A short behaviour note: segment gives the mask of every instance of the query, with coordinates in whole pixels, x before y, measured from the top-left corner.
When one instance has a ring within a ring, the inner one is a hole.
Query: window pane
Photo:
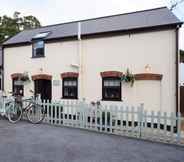
[[[34,43],[33,46],[33,55],[36,56],[44,55],[44,41],[38,41]]]
[[[104,82],[104,86],[108,87],[109,86],[120,86],[120,80],[105,80]]]
[[[34,36],[33,39],[43,38],[47,37],[50,32],[42,32],[44,33],[39,33]]]
[[[104,91],[104,96],[107,100],[108,98],[111,99],[116,99],[120,98],[120,90],[116,88],[105,88]]]
[[[74,88],[68,87],[64,87],[64,97],[67,97],[76,98],[76,89]]]
[[[77,86],[77,81],[64,81],[64,86]]]
[[[63,81],[63,97],[65,98],[72,99],[76,99],[77,97],[77,78],[64,78]]]
[[[103,99],[112,100],[121,100],[121,82],[119,78],[104,78],[103,81],[104,81],[103,94]]]

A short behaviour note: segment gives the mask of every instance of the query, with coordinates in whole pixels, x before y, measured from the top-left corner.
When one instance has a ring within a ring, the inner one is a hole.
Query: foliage
[[[25,82],[27,81],[28,83],[30,80],[28,73],[23,73],[20,79]]]
[[[129,69],[127,69],[125,74],[122,76],[121,80],[126,83],[130,83],[131,87],[133,86],[135,79],[134,75],[131,73]]]
[[[170,1],[171,5],[170,10],[172,11],[173,10],[179,5],[184,2],[184,0],[172,0]]]
[[[13,17],[8,17],[7,15],[1,16],[0,17],[0,44],[8,38],[13,36],[19,32],[26,29],[31,29],[36,28],[41,26],[41,25],[38,19],[35,17],[31,15],[29,16],[25,16],[21,17],[20,14],[20,12],[15,12],[13,15]]]

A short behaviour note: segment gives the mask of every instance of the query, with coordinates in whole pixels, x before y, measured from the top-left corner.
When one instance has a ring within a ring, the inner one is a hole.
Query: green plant
[[[25,81],[23,82],[29,81],[30,81],[30,80],[29,76],[27,72],[26,72],[22,74],[20,78],[20,80]]]
[[[122,76],[121,80],[126,83],[130,83],[131,87],[133,86],[135,79],[134,75],[132,74],[128,68],[127,67],[126,73]]]

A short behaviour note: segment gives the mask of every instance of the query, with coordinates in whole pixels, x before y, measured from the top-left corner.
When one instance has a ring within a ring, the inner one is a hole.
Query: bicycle
[[[34,124],[36,124],[40,123],[44,120],[45,116],[45,108],[35,100],[33,96],[27,99],[22,99],[22,96],[18,95],[13,95],[13,97],[14,99],[5,103],[6,113],[6,117],[7,115],[8,119],[11,123],[15,123],[22,119],[23,114],[26,114],[27,120]]]

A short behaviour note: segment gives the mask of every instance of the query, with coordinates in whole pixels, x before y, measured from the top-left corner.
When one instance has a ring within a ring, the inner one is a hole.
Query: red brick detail
[[[78,73],[74,72],[64,72],[66,73],[61,73],[61,78],[66,78],[71,77],[76,78],[80,75]]]
[[[135,80],[162,80],[163,75],[161,74],[146,73],[141,73],[139,74],[134,74]]]
[[[123,73],[118,71],[107,71],[99,73],[101,74],[101,77],[122,77]]]
[[[12,79],[17,79],[22,77],[23,74],[21,73],[15,73],[11,74],[11,76]]]
[[[38,75],[33,75],[32,78],[32,80],[37,80],[41,79],[48,80],[52,80],[52,76],[47,74],[36,74]]]

